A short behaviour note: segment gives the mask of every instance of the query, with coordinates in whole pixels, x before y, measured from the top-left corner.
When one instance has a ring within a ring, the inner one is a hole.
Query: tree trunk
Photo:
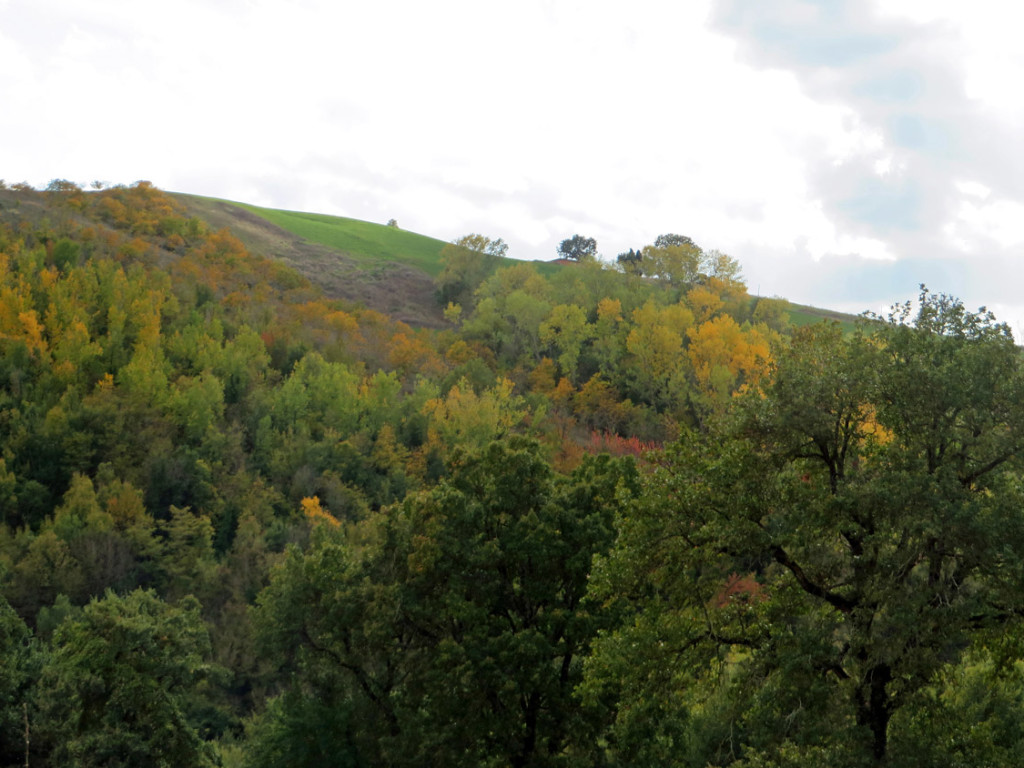
[[[517,754],[513,756],[511,765],[515,768],[524,768],[531,763],[536,746],[537,726],[541,698],[540,694],[535,691],[528,695],[523,709],[525,732],[521,748]]]
[[[870,730],[873,756],[877,764],[884,765],[887,749],[887,736],[888,724],[891,717],[891,710],[886,686],[892,681],[892,669],[886,664],[879,664],[870,668],[863,677],[858,688],[858,704],[857,721],[859,725],[865,726]]]

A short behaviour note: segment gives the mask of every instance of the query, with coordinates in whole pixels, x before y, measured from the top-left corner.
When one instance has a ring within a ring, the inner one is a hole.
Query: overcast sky
[[[448,240],[473,232],[504,238],[518,258],[553,258],[559,241],[577,232],[594,238],[606,258],[674,231],[739,259],[752,292],[857,312],[916,296],[918,283],[962,297],[971,309],[985,303],[1024,337],[1024,48],[1018,40],[1024,8],[993,0],[860,0],[581,1],[391,0],[175,0],[0,0],[0,178],[43,186],[52,178],[127,183],[146,178],[161,188],[382,222],[395,217],[403,228]]]

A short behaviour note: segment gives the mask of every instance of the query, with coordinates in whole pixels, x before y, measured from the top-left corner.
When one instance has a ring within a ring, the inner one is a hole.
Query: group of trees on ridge
[[[300,276],[202,223],[149,183],[91,191],[58,180],[46,190],[0,190],[0,765],[833,766],[1014,765],[1024,757],[1024,682],[1022,678],[1024,371],[1008,328],[946,296],[928,294],[845,335],[836,325],[790,328],[782,300],[750,298],[735,260],[674,234],[604,265],[582,237],[576,262],[546,277],[529,264],[507,264],[505,243],[472,234],[445,247],[437,287],[450,329],[414,329],[367,308],[331,301]]]
[[[555,411],[589,428],[661,441],[672,437],[680,424],[698,427],[709,414],[726,406],[733,393],[754,384],[769,370],[772,347],[790,328],[784,299],[752,299],[747,293],[736,260],[717,251],[703,251],[682,235],[665,235],[643,250],[641,266],[618,269],[589,257],[545,279],[532,264],[521,263],[499,268],[508,246],[475,233],[446,246],[441,255],[443,268],[437,279],[439,300],[447,305],[446,314],[458,326],[460,338],[507,370],[514,381],[550,398]]]

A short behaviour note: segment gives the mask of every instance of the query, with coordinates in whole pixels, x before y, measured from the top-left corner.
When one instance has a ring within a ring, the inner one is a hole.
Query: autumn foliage
[[[502,267],[505,244],[477,236],[449,248],[440,292],[453,302],[445,330],[412,327],[377,309],[336,300],[270,256],[251,253],[237,236],[188,215],[183,203],[145,182],[87,192],[62,180],[45,191],[0,188],[0,473],[0,591],[12,618],[48,641],[93,603],[130,613],[195,599],[183,613],[206,628],[182,645],[202,650],[211,675],[178,723],[184,732],[234,739],[252,713],[267,711],[283,680],[256,651],[248,613],[290,551],[348,537],[355,550],[403,533],[370,523],[409,499],[427,499],[463,461],[525,436],[537,441],[528,452],[544,489],[549,471],[611,499],[615,488],[600,485],[676,437],[681,427],[698,428],[735,393],[768,376],[775,335],[744,317],[738,284],[720,285],[689,273],[671,279],[620,273],[589,258],[549,277],[525,263]],[[551,563],[570,563],[580,593],[566,596],[558,573],[530,575],[577,610],[590,560],[573,560],[576,551],[596,551],[613,537],[605,510],[588,510],[593,529],[562,522],[579,540],[559,542]],[[39,736],[33,765],[61,753],[57,735]],[[0,711],[0,744],[14,743],[12,725]],[[546,725],[552,754],[559,752],[562,725]],[[429,525],[415,549],[422,559],[433,553]],[[575,648],[561,648],[564,662],[578,678]],[[562,643],[559,615],[551,616],[551,643]],[[515,536],[543,547],[525,525]],[[0,747],[0,763],[24,758]],[[573,700],[568,688],[555,697],[564,708]],[[115,596],[149,590],[122,605]],[[518,589],[519,576],[508,575],[508,590]],[[526,499],[522,519],[535,514]],[[380,572],[363,585],[372,592]]]

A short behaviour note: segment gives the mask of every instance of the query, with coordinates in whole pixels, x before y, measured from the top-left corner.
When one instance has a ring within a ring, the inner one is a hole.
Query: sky
[[[985,305],[1024,339],[1024,48],[1018,41],[1024,9],[993,0],[740,0],[632,1],[340,0],[0,0],[0,179],[42,187],[54,178],[128,184],[143,178],[166,190],[196,193],[267,206],[387,222],[448,241],[475,231],[508,242],[511,257],[554,259],[558,242],[577,233],[594,238],[606,259],[672,231],[737,258],[752,293],[853,312],[878,311],[917,295],[919,285],[960,297],[971,310]]]

